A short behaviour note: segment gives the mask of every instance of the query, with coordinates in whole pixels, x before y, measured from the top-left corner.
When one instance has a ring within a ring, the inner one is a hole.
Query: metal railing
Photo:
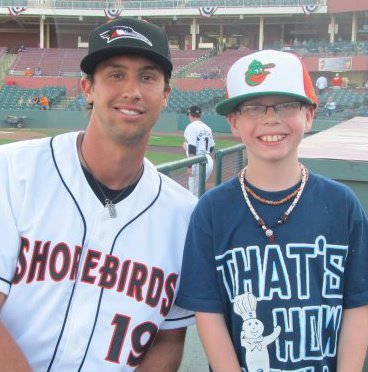
[[[204,6],[235,7],[282,7],[314,5],[326,5],[326,0],[216,0],[152,0],[133,0],[129,1],[122,0],[110,1],[104,0],[99,1],[94,0],[90,1],[81,0],[77,1],[71,0],[19,0],[15,2],[12,0],[0,0],[0,7],[12,7],[16,3],[17,6],[22,6],[30,8],[72,9],[149,9],[172,8],[196,8]]]
[[[245,159],[245,146],[241,144],[224,149],[215,151],[214,171],[215,173],[215,183],[206,182],[206,170],[207,158],[203,155],[168,163],[161,164],[156,168],[161,172],[173,179],[187,189],[190,173],[187,168],[195,164],[199,164],[199,197],[209,188],[215,185],[217,185],[234,176],[244,167]]]
[[[218,185],[228,179],[236,175],[244,166],[246,161],[245,156],[245,147],[242,143],[228,148],[216,151],[215,165],[216,173],[216,180],[215,184]]]
[[[157,170],[173,179],[187,189],[189,186],[189,180],[190,172],[188,171],[189,167],[199,163],[199,176],[198,195],[201,196],[206,190],[206,181],[205,183],[206,175],[206,168],[207,160],[206,156],[202,155],[173,162],[165,163],[157,166]]]

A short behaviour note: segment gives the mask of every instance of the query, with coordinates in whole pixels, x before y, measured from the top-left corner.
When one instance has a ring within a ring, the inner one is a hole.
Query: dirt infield
[[[40,138],[45,137],[45,134],[40,132],[36,132],[31,130],[23,130],[10,128],[0,129],[0,139],[5,139],[14,140],[16,141],[29,139]]]

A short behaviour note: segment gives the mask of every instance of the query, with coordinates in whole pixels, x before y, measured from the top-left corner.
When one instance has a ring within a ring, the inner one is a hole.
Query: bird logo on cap
[[[270,72],[265,70],[275,67],[275,64],[271,63],[266,64],[262,64],[260,61],[254,60],[249,64],[248,69],[245,74],[245,81],[248,85],[252,86],[256,86],[262,83]]]
[[[143,35],[135,31],[130,27],[126,26],[117,26],[112,29],[105,31],[99,35],[103,38],[107,40],[107,43],[109,43],[122,38],[138,39],[144,42],[150,46],[152,46],[152,42]]]

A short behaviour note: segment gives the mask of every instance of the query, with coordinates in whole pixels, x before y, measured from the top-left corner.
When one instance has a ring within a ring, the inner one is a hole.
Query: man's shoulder
[[[11,156],[20,153],[24,153],[28,151],[29,150],[33,151],[36,149],[40,149],[40,150],[44,148],[49,147],[50,137],[46,137],[44,138],[24,140],[3,145],[0,148],[0,155],[3,156],[7,155]]]

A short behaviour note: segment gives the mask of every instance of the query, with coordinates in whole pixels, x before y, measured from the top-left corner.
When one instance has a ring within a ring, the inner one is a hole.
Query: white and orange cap
[[[270,95],[278,95],[289,96],[317,107],[318,102],[310,75],[301,59],[296,55],[292,53],[272,50],[262,50],[248,55],[237,60],[230,68],[227,75],[226,85],[227,91],[225,100],[219,103],[216,107],[216,112],[221,115],[228,115],[241,103],[250,99],[261,96]]]

